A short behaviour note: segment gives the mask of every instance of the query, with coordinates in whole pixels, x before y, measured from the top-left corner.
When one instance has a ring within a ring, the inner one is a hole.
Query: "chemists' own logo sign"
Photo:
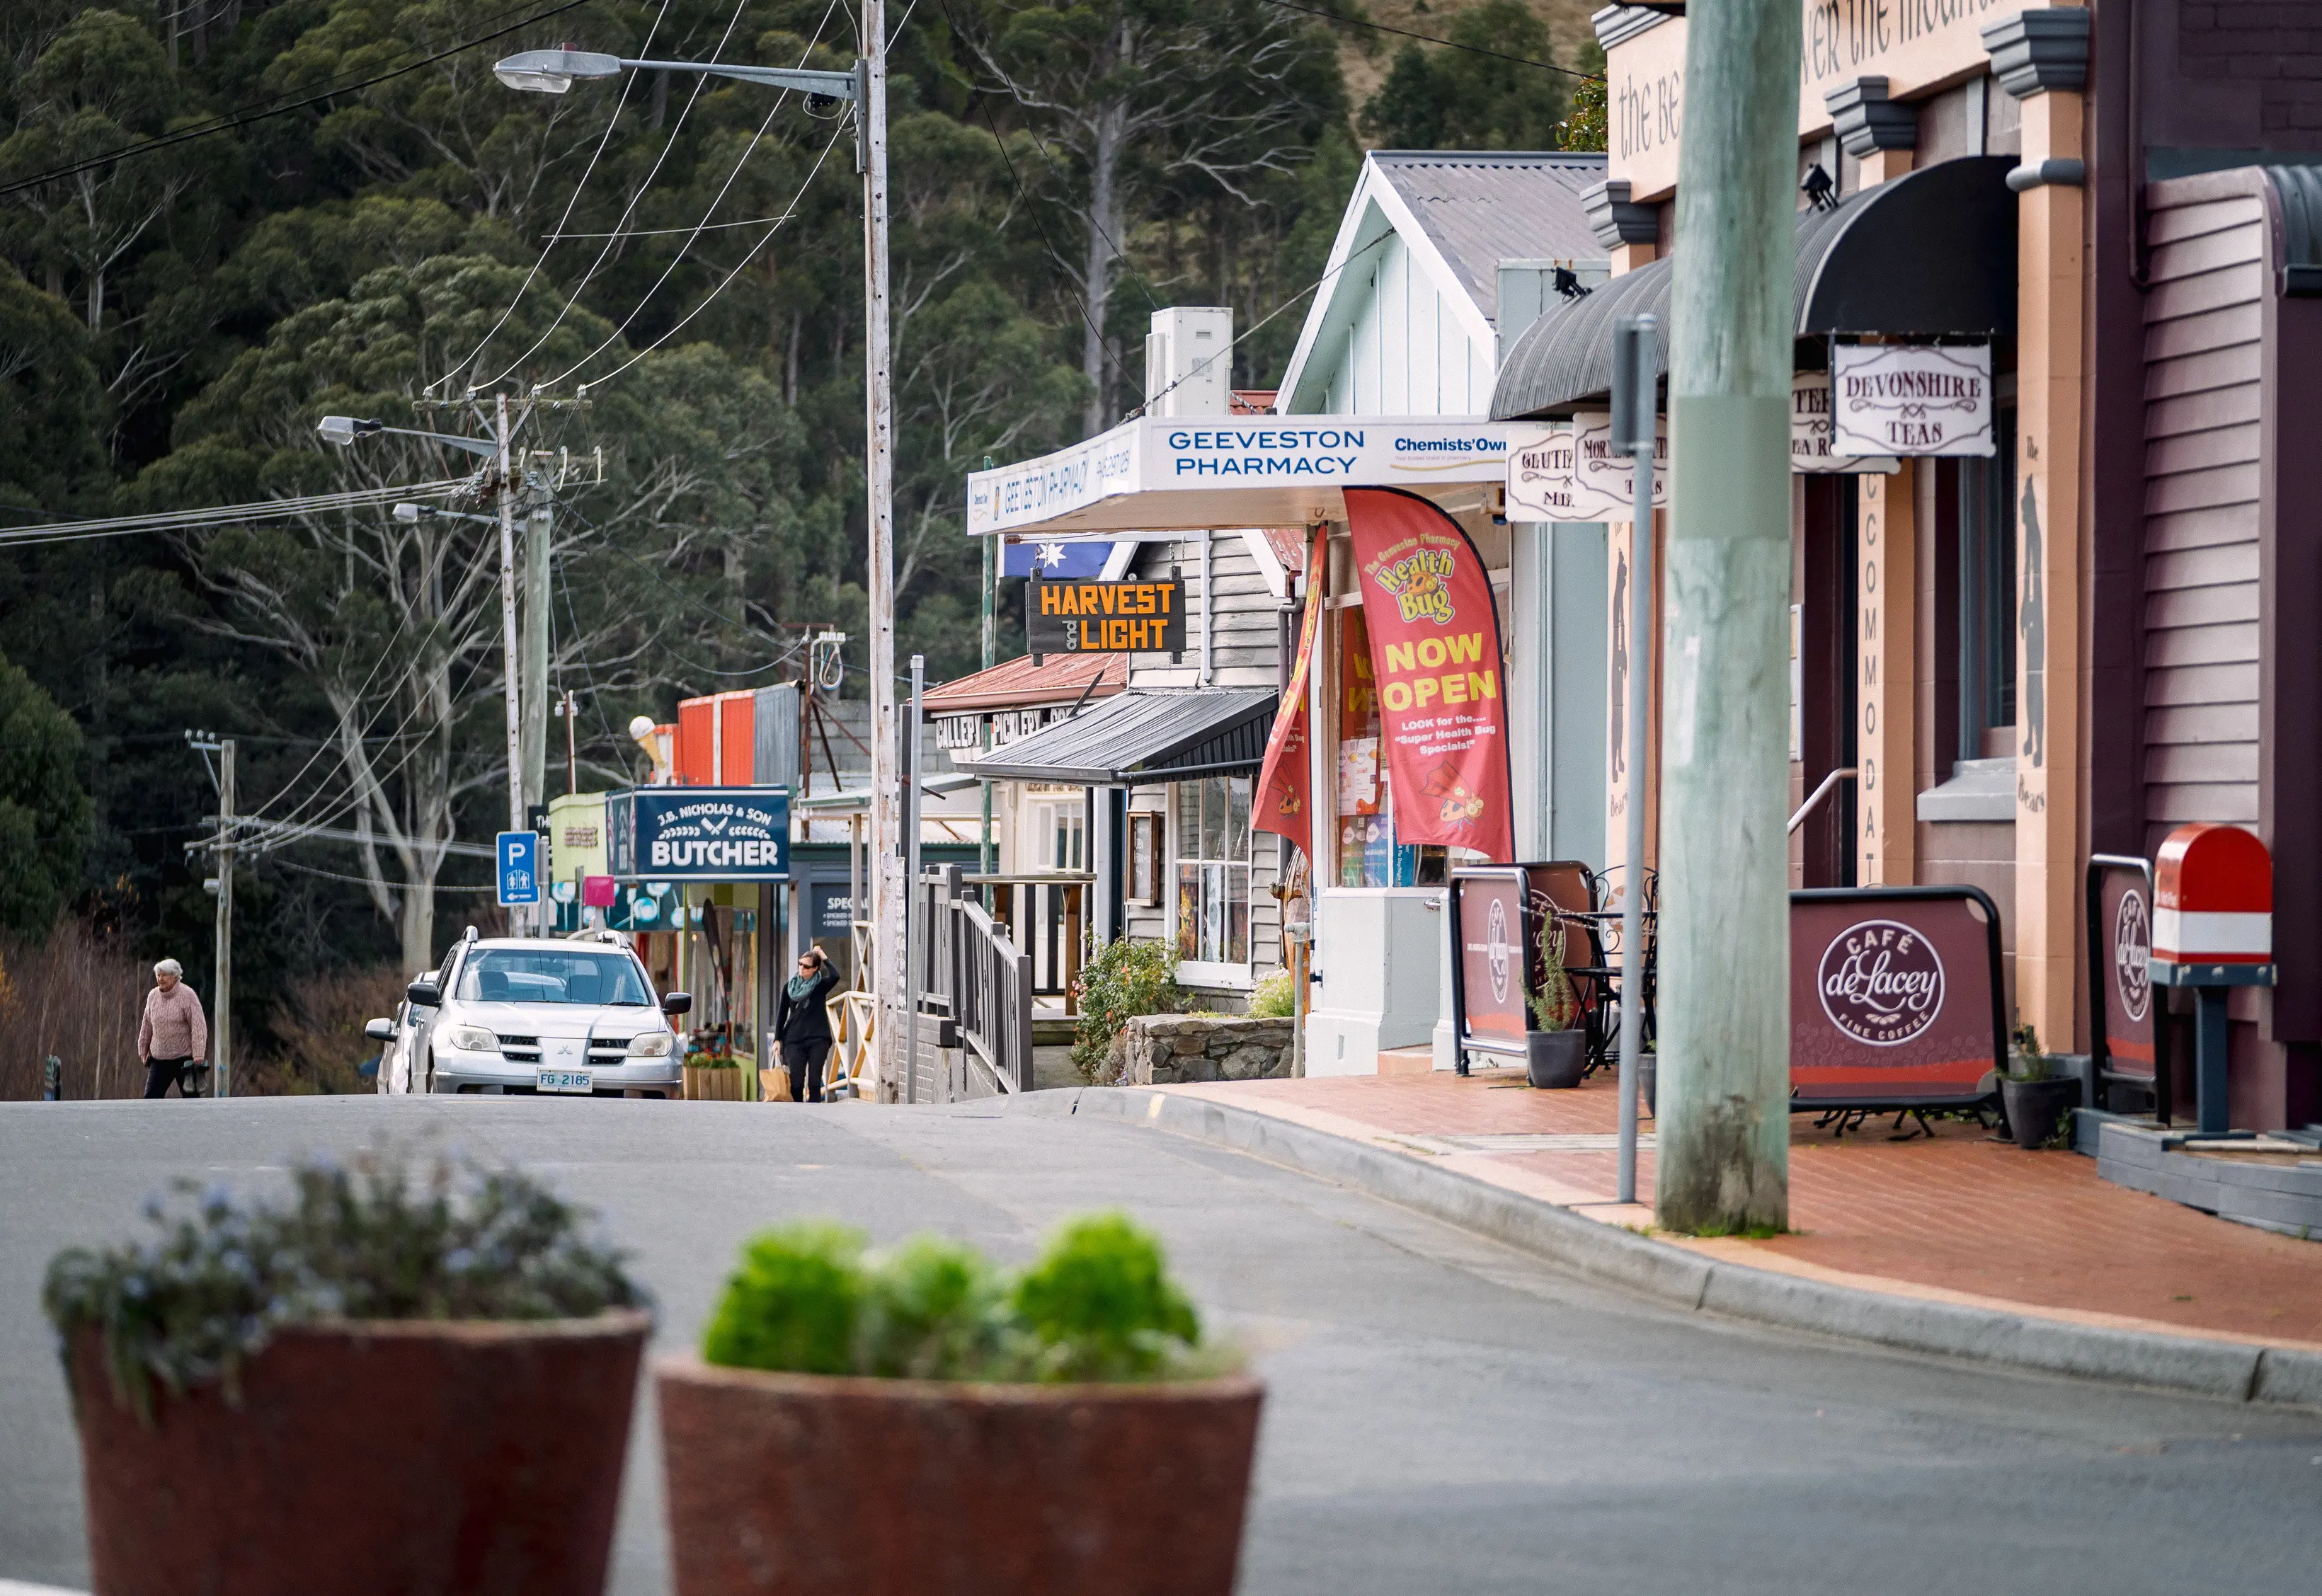
[[[1831,941],[1820,960],[1816,987],[1823,1010],[1833,1026],[1856,1041],[1873,1046],[1897,1046],[1915,1039],[1930,1027],[1943,1006],[1945,976],[1942,962],[1932,944],[1912,926],[1890,920],[1869,920],[1850,926]]]
[[[2148,1014],[2151,996],[2151,920],[2144,892],[2132,887],[2122,894],[2116,909],[2113,941],[2114,980],[2123,1013],[2132,1022],[2142,1022]]]

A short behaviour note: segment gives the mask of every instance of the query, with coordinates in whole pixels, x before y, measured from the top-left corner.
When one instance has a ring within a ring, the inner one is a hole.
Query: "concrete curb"
[[[1043,1090],[1011,1099],[1022,1111],[1061,1117],[1085,1114],[1199,1139],[1344,1185],[1495,1239],[1585,1277],[1625,1288],[1683,1309],[1999,1366],[2244,1401],[2322,1406],[2322,1353],[2070,1322],[1841,1286],[1710,1259],[1409,1156],[1205,1099],[1124,1087]]]

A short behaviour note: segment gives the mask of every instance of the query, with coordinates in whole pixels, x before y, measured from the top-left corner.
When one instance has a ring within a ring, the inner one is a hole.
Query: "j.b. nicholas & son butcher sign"
[[[787,880],[790,817],[788,792],[782,788],[708,788],[664,787],[611,793],[606,800],[612,872],[616,877],[731,881]]]
[[[1998,917],[1989,898],[1972,887],[1800,890],[1791,895],[1791,1075],[1793,1101],[1800,1108],[1858,1106],[1897,1108],[1970,1104],[1990,1095],[2003,1062]]]

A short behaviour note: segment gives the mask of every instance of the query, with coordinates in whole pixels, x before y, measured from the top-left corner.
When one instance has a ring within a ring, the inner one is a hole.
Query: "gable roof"
[[[1588,223],[1581,195],[1605,176],[1605,156],[1600,152],[1375,151],[1370,157],[1384,180],[1400,197],[1486,318],[1495,317],[1498,261],[1504,259],[1592,259],[1604,253]]]
[[[1369,288],[1365,274],[1343,269],[1389,233],[1399,234],[1417,268],[1434,282],[1476,345],[1489,348],[1494,342],[1498,264],[1503,260],[1596,260],[1604,254],[1586,217],[1581,193],[1604,178],[1605,158],[1601,152],[1386,151],[1367,154],[1332,247],[1321,290],[1314,296],[1278,391],[1276,409],[1287,411],[1301,390],[1306,366],[1324,331],[1350,322],[1358,297]]]

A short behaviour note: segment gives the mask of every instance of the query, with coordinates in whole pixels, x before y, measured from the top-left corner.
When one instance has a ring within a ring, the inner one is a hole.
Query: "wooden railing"
[[[1062,998],[1065,1014],[1077,1012],[1077,985],[1088,924],[1087,907],[1095,876],[1079,871],[1007,875],[962,875],[962,885],[982,901],[990,914],[1032,961],[1033,992],[1036,996]]]
[[[944,866],[922,875],[914,922],[922,988],[919,999],[923,1039],[932,1027],[940,1044],[959,1045],[990,1075],[999,1090],[1010,1093],[1033,1090],[1034,961],[966,889],[958,866]]]

